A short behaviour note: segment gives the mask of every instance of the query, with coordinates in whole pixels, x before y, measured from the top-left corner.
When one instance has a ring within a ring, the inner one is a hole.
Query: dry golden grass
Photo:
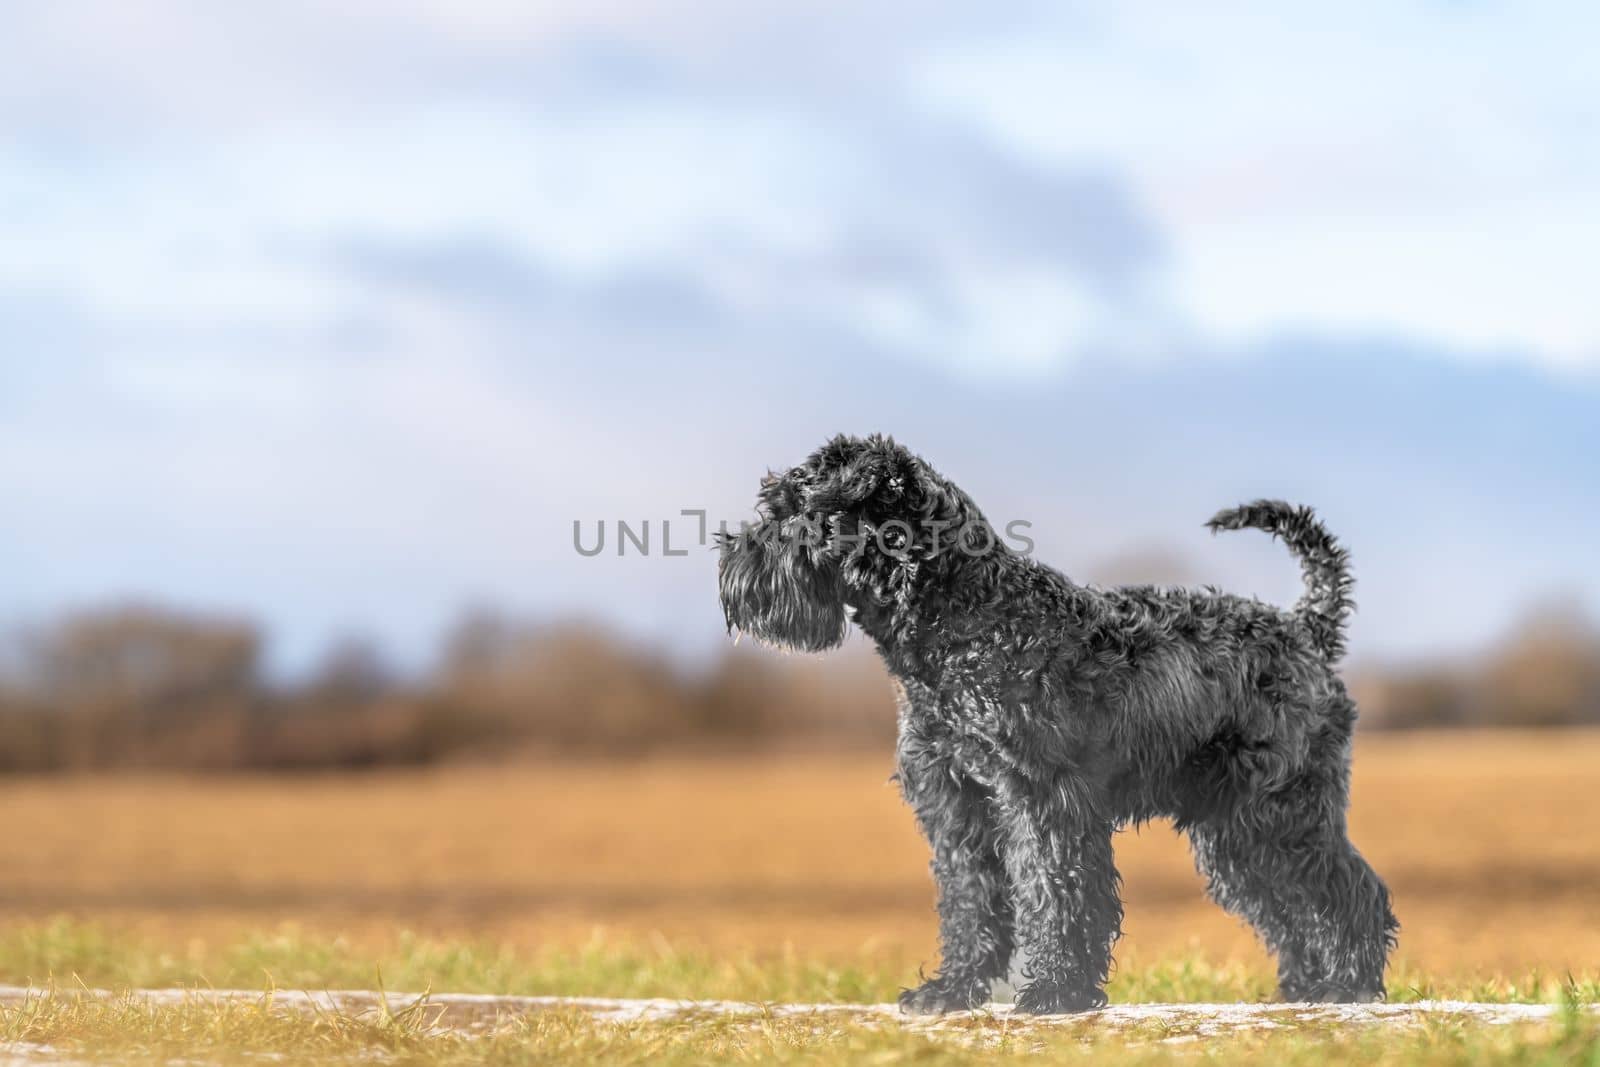
[[[9,780],[0,784],[0,806],[7,814],[7,861],[0,899],[13,926],[59,913],[158,936],[164,942],[235,937],[286,922],[377,947],[406,930],[548,948],[585,941],[598,926],[624,938],[660,937],[713,950],[793,950],[817,958],[870,952],[914,966],[933,955],[932,895],[924,846],[892,785],[887,756],[792,756],[783,758],[400,772],[303,778],[124,777]],[[1506,971],[1593,972],[1600,961],[1600,732],[1382,735],[1361,740],[1356,762],[1353,837],[1395,889],[1406,969],[1438,977]],[[1151,962],[1197,951],[1218,962],[1265,963],[1249,933],[1205,900],[1181,841],[1155,825],[1117,842],[1129,907],[1121,960]]]

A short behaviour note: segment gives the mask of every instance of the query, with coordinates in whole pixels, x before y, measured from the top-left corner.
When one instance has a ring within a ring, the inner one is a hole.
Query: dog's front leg
[[[1019,775],[1007,775],[997,787],[1003,842],[1003,855],[1012,894],[1017,942],[1026,959],[1023,968],[1024,985],[1017,994],[1016,1011],[1034,1014],[1070,1013],[1103,1007],[1106,1002],[1104,987],[1110,967],[1112,943],[1120,936],[1122,910],[1111,844],[1113,825],[1098,816],[1075,780],[1065,778],[1043,783]]]
[[[936,882],[942,959],[937,976],[900,995],[901,1010],[916,1013],[937,1013],[968,1009],[988,1001],[994,979],[1005,977],[1011,956],[1012,936],[1005,871],[1001,861],[991,793],[959,769],[952,737],[927,735],[923,722],[903,722],[897,761],[897,774],[902,790],[933,850],[931,868]]]

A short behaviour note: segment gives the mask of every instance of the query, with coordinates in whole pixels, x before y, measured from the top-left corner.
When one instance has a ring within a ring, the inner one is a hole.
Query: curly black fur
[[[1218,514],[1212,529],[1260,528],[1282,538],[1301,558],[1309,588],[1293,612],[1211,590],[1085,587],[1003,545],[970,497],[890,438],[838,436],[797,467],[763,480],[757,526],[721,540],[720,592],[729,626],[783,647],[820,651],[842,641],[849,618],[874,640],[900,691],[897,778],[932,848],[941,936],[941,971],[900,999],[908,1012],[940,1012],[977,1006],[1021,957],[1018,1010],[1043,1014],[1099,1007],[1123,916],[1111,835],[1126,825],[1165,816],[1186,832],[1214,900],[1252,924],[1278,959],[1281,994],[1288,1000],[1350,1001],[1382,998],[1384,967],[1397,930],[1385,885],[1350,843],[1345,828],[1354,706],[1335,670],[1351,605],[1347,555],[1307,509],[1265,500]]]

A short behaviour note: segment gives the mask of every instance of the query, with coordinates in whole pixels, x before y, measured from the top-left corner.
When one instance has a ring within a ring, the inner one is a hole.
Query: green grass
[[[811,960],[789,953],[721,958],[664,943],[618,943],[599,938],[578,950],[531,951],[402,936],[388,951],[367,955],[343,942],[283,931],[230,944],[161,945],[92,925],[63,921],[0,932],[0,981],[52,988],[55,994],[0,1008],[0,1039],[14,1052],[45,1045],[56,1055],[133,1062],[258,1062],[263,1056],[318,1063],[611,1063],[958,1064],[1024,1058],[1140,1064],[1172,1061],[1238,1064],[1305,1064],[1353,1061],[1408,1065],[1503,1063],[1600,1065],[1600,1017],[1578,1008],[1600,1000],[1600,982],[1545,975],[1485,976],[1439,983],[1401,969],[1391,980],[1394,1000],[1436,997],[1498,1001],[1544,1001],[1567,1006],[1550,1025],[1510,1027],[1444,1019],[1406,1030],[1310,1025],[1289,1030],[1207,1037],[1154,1026],[1112,1034],[1087,1022],[1039,1029],[980,1016],[932,1034],[892,1020],[871,1024],[840,1020],[703,1018],[662,1023],[606,1024],[566,1010],[504,1020],[466,1032],[435,1027],[440,1010],[423,996],[381,1013],[302,1012],[273,1001],[270,989],[374,988],[415,991],[658,996],[783,1001],[885,1001],[912,975],[901,963],[867,951],[859,960]],[[1240,965],[1215,966],[1197,958],[1147,964],[1134,961],[1120,970],[1110,992],[1114,1002],[1270,1000],[1271,976]],[[173,986],[262,989],[260,999],[152,1004],[132,997],[94,998],[73,992],[82,986],[115,989]]]
[[[43,985],[52,981],[113,989],[163,987],[335,989],[375,987],[474,993],[670,997],[809,1002],[887,1002],[916,977],[916,964],[879,950],[866,950],[848,959],[816,958],[790,951],[717,955],[663,941],[616,941],[597,934],[579,948],[516,949],[488,942],[437,940],[401,933],[390,948],[373,954],[338,938],[314,937],[288,927],[222,945],[193,940],[177,945],[153,942],[92,924],[61,920],[0,930],[0,983]],[[1272,974],[1240,963],[1214,963],[1197,955],[1157,961],[1128,960],[1117,969],[1108,992],[1113,1002],[1270,1001],[1275,993]],[[1586,1002],[1600,1001],[1600,975],[1576,979],[1564,974],[1468,975],[1438,980],[1400,963],[1389,975],[1390,1000],[1450,999],[1537,1003],[1554,1002],[1570,987]]]
[[[395,990],[476,993],[854,1002],[890,1000],[915,970],[869,952],[859,960],[834,961],[802,957],[793,951],[720,957],[661,941],[617,942],[597,934],[585,945],[529,951],[483,942],[434,940],[401,933],[392,947],[374,955],[340,939],[308,936],[290,926],[221,946],[195,940],[175,947],[112,932],[97,925],[60,920],[0,932],[0,982],[39,985],[52,981],[111,989],[189,986],[218,988],[367,989],[380,984]]]

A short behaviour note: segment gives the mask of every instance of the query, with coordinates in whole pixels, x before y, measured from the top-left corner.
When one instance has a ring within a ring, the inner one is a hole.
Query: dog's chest
[[[937,739],[947,750],[946,755],[966,775],[983,784],[990,785],[1016,763],[1009,755],[1012,725],[1001,702],[985,697],[976,690],[963,688],[936,689],[917,683],[903,683],[901,715],[917,721],[909,724],[922,736]]]

